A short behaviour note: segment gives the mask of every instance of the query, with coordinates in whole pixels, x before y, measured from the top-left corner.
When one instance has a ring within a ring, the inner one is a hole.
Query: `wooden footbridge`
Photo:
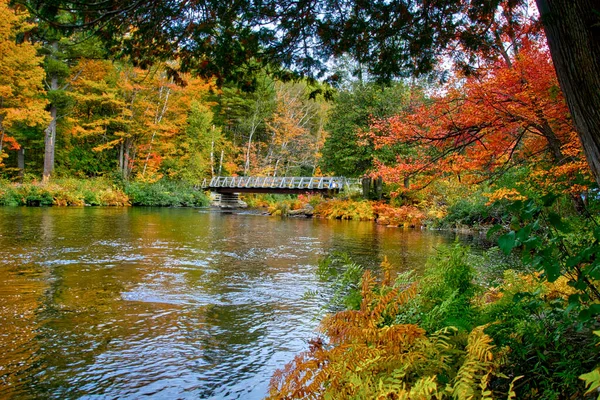
[[[346,190],[352,185],[358,184],[358,180],[352,180],[341,177],[213,177],[210,181],[205,180],[201,188],[221,194],[238,193],[268,193],[291,194],[316,193],[336,193]]]

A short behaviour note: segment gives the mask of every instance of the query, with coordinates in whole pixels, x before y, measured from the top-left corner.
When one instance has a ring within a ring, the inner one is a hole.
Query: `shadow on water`
[[[322,304],[305,298],[306,291],[324,289],[314,274],[318,260],[333,251],[347,252],[366,267],[378,265],[385,254],[396,268],[421,270],[427,257],[441,244],[453,241],[455,236],[426,231],[394,229],[359,222],[269,218],[258,214],[188,209],[32,208],[0,208],[0,398],[72,398],[100,396],[111,398],[204,398],[257,399],[265,396],[271,374],[305,347],[317,324],[315,318]]]

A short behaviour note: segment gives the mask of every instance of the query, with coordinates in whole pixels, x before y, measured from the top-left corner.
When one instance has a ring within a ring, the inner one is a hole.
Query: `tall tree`
[[[263,164],[262,172],[272,176],[295,174],[305,175],[310,174],[314,171],[324,132],[325,104],[316,99],[308,99],[309,87],[304,83],[284,83],[278,82],[276,86],[277,98],[277,106],[272,118],[268,123],[268,129],[271,135],[267,144],[267,149]]]
[[[594,0],[536,0],[541,16],[548,43],[560,85],[566,99],[589,164],[596,180],[600,185],[600,111],[600,53],[600,4]]]
[[[399,112],[407,105],[409,98],[409,90],[403,83],[394,83],[389,87],[371,82],[364,82],[356,81],[347,88],[341,89],[335,96],[335,101],[331,109],[326,127],[328,134],[323,150],[323,156],[320,163],[323,170],[347,177],[357,177],[369,172],[374,166],[373,161],[376,156],[384,156],[382,151],[377,152],[372,139],[366,133],[370,125],[373,121],[389,117]]]
[[[58,11],[77,9],[84,18],[74,20],[68,27],[103,26],[114,47],[124,49],[142,62],[155,58],[176,57],[181,58],[184,69],[193,69],[202,74],[218,76],[219,81],[235,80],[251,84],[247,73],[255,62],[283,65],[301,73],[319,73],[325,71],[328,57],[349,54],[368,68],[370,73],[384,80],[410,72],[430,72],[441,54],[460,43],[466,49],[485,48],[496,40],[487,31],[503,11],[528,6],[528,0],[404,0],[391,2],[387,0],[322,0],[308,1],[282,0],[267,2],[256,0],[222,1],[218,0],[145,2],[141,1],[111,0],[100,2],[89,0],[74,3],[67,0],[30,0],[29,5],[39,15],[51,20]],[[596,0],[536,0],[559,79],[594,175],[600,183],[600,115],[596,112],[600,107],[599,81],[600,73],[600,43],[599,36],[600,6]],[[517,13],[513,13],[511,26],[515,26]]]
[[[250,92],[243,91],[238,85],[228,85],[223,87],[216,100],[216,121],[224,127],[224,133],[235,147],[239,145],[243,167],[239,169],[244,175],[248,175],[253,167],[257,167],[257,155],[256,150],[269,136],[267,129],[267,122],[272,116],[276,108],[276,94],[274,80],[262,73],[256,77],[255,89]]]
[[[37,48],[23,35],[34,26],[27,22],[28,14],[22,7],[10,8],[8,0],[0,0],[0,165],[2,165],[3,153],[3,148],[7,143],[9,148],[15,150],[21,149],[13,133],[18,129],[19,125],[34,126],[46,123],[49,115],[45,112],[46,101],[43,96],[43,85],[44,71],[41,66],[42,58],[37,55]]]
[[[479,181],[503,172],[511,166],[528,163],[538,177],[545,176],[544,186],[557,190],[575,190],[577,199],[583,187],[572,184],[585,182],[580,146],[573,128],[564,99],[558,90],[558,83],[547,51],[542,46],[524,42],[521,51],[507,61],[501,59],[488,65],[485,72],[460,79],[458,83],[448,87],[443,95],[434,98],[407,112],[374,123],[373,137],[379,147],[402,143],[412,147],[414,152],[411,157],[399,156],[393,164],[379,163],[379,173],[389,181],[401,182],[406,177],[417,176],[416,185],[421,186],[438,177],[450,174],[466,180]]]

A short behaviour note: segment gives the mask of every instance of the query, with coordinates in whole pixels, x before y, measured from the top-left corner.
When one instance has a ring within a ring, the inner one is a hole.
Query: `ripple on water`
[[[367,259],[380,259],[383,252],[402,261],[410,258],[424,236],[412,236],[408,246],[398,231],[377,229],[371,225],[267,218],[253,215],[230,215],[181,209],[10,209],[0,209],[0,398],[31,399],[39,398],[158,399],[259,399],[265,397],[271,374],[307,347],[307,340],[316,335],[317,317],[324,298],[305,298],[307,291],[327,292],[326,287],[314,275],[319,256],[334,250],[358,252]]]

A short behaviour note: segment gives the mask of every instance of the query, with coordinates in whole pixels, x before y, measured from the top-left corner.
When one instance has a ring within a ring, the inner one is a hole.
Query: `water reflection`
[[[368,223],[294,219],[284,220],[249,214],[227,214],[189,209],[1,208],[0,217],[0,398],[68,398],[101,396],[117,398],[263,398],[272,372],[306,347],[306,340],[312,337],[320,304],[303,296],[309,290],[323,289],[314,274],[318,259],[333,251],[347,252],[364,265],[376,266],[386,254],[398,269],[421,269],[434,248],[454,238],[429,232],[385,228]]]

